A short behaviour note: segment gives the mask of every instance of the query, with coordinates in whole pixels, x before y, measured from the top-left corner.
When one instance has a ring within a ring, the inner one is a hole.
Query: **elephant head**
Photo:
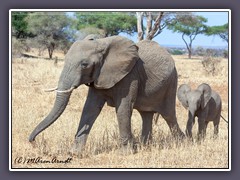
[[[195,120],[194,121],[197,112],[199,112],[204,111],[204,110],[207,106],[208,103],[211,98],[212,91],[210,86],[208,84],[204,83],[200,85],[199,85],[196,90],[191,90],[191,89],[188,85],[184,84],[179,87],[177,92],[177,96],[179,100],[185,108],[189,110],[188,115],[188,120],[187,124],[186,133],[187,135],[191,136],[191,130]]]
[[[107,89],[111,88],[130,72],[133,67],[138,59],[138,49],[136,45],[131,41],[125,38],[118,36],[112,36],[114,37],[102,38],[104,39],[87,38],[83,40],[75,42],[71,47],[66,55],[64,67],[60,76],[57,88],[57,93],[55,103],[52,109],[48,115],[34,130],[29,137],[29,141],[34,141],[35,137],[41,132],[57,120],[60,115],[62,114],[68,103],[72,90],[78,87],[82,84],[92,84],[95,88],[100,89]]]

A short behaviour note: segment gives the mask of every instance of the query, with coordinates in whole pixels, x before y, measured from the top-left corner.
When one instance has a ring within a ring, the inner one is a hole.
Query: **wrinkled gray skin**
[[[214,91],[211,88],[208,84],[204,83],[200,85],[199,85],[197,89],[195,90],[191,90],[189,86],[185,84],[181,85],[178,89],[177,96],[179,100],[186,109],[188,109],[188,119],[186,127],[186,135],[191,138],[192,138],[192,128],[195,122],[195,117],[198,117],[198,140],[200,140],[204,138],[206,134],[206,129],[209,122],[209,121],[213,121],[214,127],[214,136],[218,135],[219,124],[220,120],[221,110],[222,104],[220,96]]]
[[[125,38],[119,36],[115,36],[100,39],[88,38],[74,43],[66,55],[65,60],[65,64],[60,77],[57,90],[62,91],[67,90],[72,87],[76,88],[84,83],[89,86],[88,96],[84,106],[78,129],[75,137],[76,147],[81,151],[85,144],[89,133],[105,102],[110,106],[115,107],[119,126],[121,147],[126,147],[127,144],[133,142],[133,137],[131,131],[131,117],[133,108],[138,110],[142,118],[142,139],[145,144],[148,139],[151,139],[153,113],[158,112],[163,116],[175,137],[176,136],[184,137],[184,135],[180,129],[176,119],[175,105],[175,101],[177,85],[177,74],[173,60],[166,50],[160,47],[156,42],[148,41],[142,41],[136,44]],[[68,103],[71,92],[66,93],[58,92],[56,96],[55,104],[47,117],[34,129],[29,138],[29,142],[34,141],[36,136],[58,119],[58,117],[62,114]]]

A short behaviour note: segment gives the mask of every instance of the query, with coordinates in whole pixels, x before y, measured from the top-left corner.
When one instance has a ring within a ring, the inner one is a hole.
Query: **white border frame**
[[[9,12],[9,105],[9,144],[9,171],[231,171],[231,10],[229,9],[10,9]],[[11,21],[11,12],[18,12],[21,11],[29,12],[30,11],[35,12],[39,11],[66,12],[78,12],[97,11],[101,12],[108,11],[120,11],[124,12],[124,11],[128,12],[130,11],[134,12],[143,11],[150,11],[154,12],[161,11],[166,11],[171,12],[175,11],[182,12],[186,11],[195,12],[228,12],[229,32],[229,39],[228,48],[229,52],[228,67],[228,119],[229,125],[228,123],[229,129],[228,135],[229,147],[228,151],[229,155],[228,160],[229,169],[220,169],[210,168],[206,169],[194,168],[174,168],[164,169],[158,168],[154,169],[130,168],[121,169],[115,168],[89,169],[77,168],[79,169],[73,168],[74,169],[68,168],[62,168],[56,169],[54,168],[50,169],[50,168],[46,169],[42,168],[30,169],[25,168],[25,169],[21,168],[17,169],[18,168],[12,168],[12,112],[12,101],[11,97],[12,91],[12,48],[11,50],[12,45],[11,28],[12,30]]]

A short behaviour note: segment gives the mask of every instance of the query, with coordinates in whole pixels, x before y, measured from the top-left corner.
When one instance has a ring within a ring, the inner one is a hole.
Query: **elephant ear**
[[[204,83],[200,85],[199,85],[197,89],[201,92],[202,96],[201,97],[201,108],[203,109],[207,104],[211,98],[212,91],[210,86],[208,84]]]
[[[96,40],[101,44],[105,46],[105,48],[103,58],[103,64],[98,77],[94,82],[94,86],[99,89],[108,89],[112,87],[128,74],[132,69],[139,58],[138,53],[138,47],[131,41],[126,38],[125,38],[118,36],[114,36],[106,38]]]
[[[184,107],[185,108],[187,109],[189,105],[188,106],[187,93],[191,91],[191,89],[187,84],[183,84],[178,88],[177,95],[177,96],[179,100],[182,104]]]

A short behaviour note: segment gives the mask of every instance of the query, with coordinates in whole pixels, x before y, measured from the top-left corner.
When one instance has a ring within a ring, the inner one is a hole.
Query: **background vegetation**
[[[167,28],[172,30],[172,31],[180,34],[186,46],[188,56],[190,59],[193,52],[193,48],[192,44],[198,34],[203,34],[210,36],[218,36],[228,43],[228,23],[220,26],[213,26],[211,27],[206,25],[207,19],[201,16],[198,16],[190,12],[77,12],[72,14],[61,12],[12,12],[12,26],[13,46],[15,46],[15,50],[14,55],[22,56],[23,50],[30,51],[31,48],[37,48],[39,51],[39,56],[46,48],[48,51],[48,55],[50,59],[54,58],[54,50],[58,49],[66,53],[72,43],[78,39],[82,39],[89,34],[98,34],[102,37],[117,35],[123,33],[130,35],[130,36],[137,32],[139,41],[144,39],[151,40],[162,33],[163,30]]]

